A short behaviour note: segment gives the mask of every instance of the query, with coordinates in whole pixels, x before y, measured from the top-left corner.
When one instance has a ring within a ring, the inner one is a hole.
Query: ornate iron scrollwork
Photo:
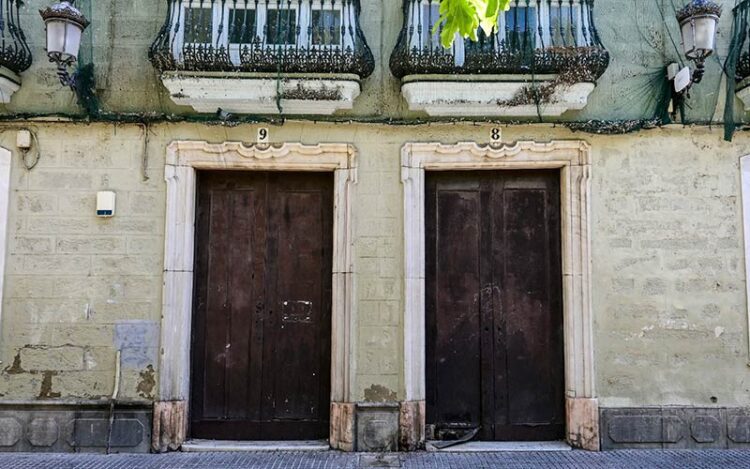
[[[160,71],[179,70],[202,71],[234,71],[278,73],[349,73],[364,77],[369,76],[374,69],[374,59],[359,24],[360,0],[168,0],[167,18],[149,52],[151,63]]]
[[[29,68],[32,62],[32,56],[23,31],[20,25],[19,7],[23,5],[23,0],[0,0],[0,65],[7,68],[16,73],[19,73]]]
[[[404,23],[397,44],[390,58],[390,67],[394,75],[400,78],[408,75],[419,74],[557,74],[564,73],[577,75],[569,79],[577,81],[595,81],[606,69],[609,63],[609,54],[602,44],[594,23],[593,10],[594,0],[514,0],[510,10],[500,16],[494,35],[486,36],[480,30],[478,42],[456,38],[451,48],[447,49],[440,44],[440,31],[434,29],[439,20],[439,0],[403,0]]]

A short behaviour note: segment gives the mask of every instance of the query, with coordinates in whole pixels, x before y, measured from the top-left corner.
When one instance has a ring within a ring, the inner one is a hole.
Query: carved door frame
[[[520,141],[510,145],[480,145],[470,142],[449,145],[438,143],[408,143],[402,147],[401,162],[402,180],[404,187],[404,258],[405,271],[404,334],[404,378],[406,398],[400,409],[401,446],[410,450],[423,444],[425,421],[425,171],[468,170],[559,169],[561,180],[561,201],[563,297],[563,317],[567,440],[571,445],[592,450],[599,450],[599,427],[598,404],[595,391],[593,329],[593,315],[591,302],[590,213],[590,147],[586,142],[577,140],[544,142]]]
[[[353,434],[352,378],[354,371],[352,360],[356,340],[353,254],[352,187],[357,182],[357,157],[355,148],[351,144],[329,143],[314,145],[291,143],[275,145],[246,145],[240,142],[213,144],[203,141],[174,141],[167,148],[165,175],[167,190],[159,379],[159,398],[154,407],[152,446],[155,451],[177,450],[185,440],[187,433],[190,385],[190,346],[193,294],[193,273],[196,178],[196,170],[329,171],[334,173],[334,211],[332,301],[330,444],[333,448],[351,450],[354,443],[347,437]]]

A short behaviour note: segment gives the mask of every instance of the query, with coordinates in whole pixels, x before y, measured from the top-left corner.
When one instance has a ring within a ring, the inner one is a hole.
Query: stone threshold
[[[328,451],[330,447],[327,440],[278,441],[238,441],[216,440],[187,440],[181,447],[182,451],[190,453],[209,452],[223,452],[227,451],[238,452],[263,451]]]
[[[184,452],[250,452],[273,451],[326,451],[331,449],[327,440],[280,441],[238,441],[195,439],[189,440],[182,444],[181,449]]]
[[[536,452],[559,451],[569,451],[573,449],[564,441],[555,441],[503,442],[481,441],[472,441],[441,449],[436,448],[430,440],[426,444],[427,451],[446,452],[518,452],[531,451]]]

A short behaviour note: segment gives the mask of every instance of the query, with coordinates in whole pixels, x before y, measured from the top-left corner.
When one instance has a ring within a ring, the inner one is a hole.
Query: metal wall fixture
[[[231,71],[281,73],[321,73],[354,74],[362,78],[371,74],[374,69],[374,59],[360,27],[359,18],[361,8],[359,0],[167,0],[167,19],[150,49],[149,58],[158,71]]]
[[[19,74],[29,68],[32,62],[31,52],[20,24],[19,8],[22,4],[21,0],[0,0],[0,102],[8,103],[12,94],[20,88],[21,80]]]
[[[692,0],[677,12],[676,17],[679,23],[684,55],[695,64],[695,70],[691,72],[687,66],[679,70],[675,63],[669,67],[668,77],[674,81],[674,88],[676,93],[687,93],[693,85],[701,82],[705,72],[705,60],[715,52],[717,28],[722,9],[720,5],[710,0]]]
[[[479,40],[474,42],[457,37],[450,49],[444,49],[440,43],[440,32],[433,29],[439,18],[440,0],[403,0],[404,23],[397,45],[390,58],[390,68],[395,76],[401,78],[408,75],[430,74],[557,74],[562,72],[575,73],[581,81],[595,81],[606,69],[609,63],[609,55],[600,40],[594,21],[594,0],[513,0],[508,11],[501,13],[495,34],[488,36],[479,31]]]
[[[68,0],[61,0],[60,2],[39,11],[46,25],[46,41],[49,60],[57,65],[57,74],[62,84],[76,91],[76,73],[70,73],[69,69],[73,67],[77,62],[83,31],[90,23],[77,8]]]

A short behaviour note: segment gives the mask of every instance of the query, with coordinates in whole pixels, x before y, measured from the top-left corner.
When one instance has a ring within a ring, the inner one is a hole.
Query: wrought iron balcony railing
[[[374,60],[359,24],[360,0],[167,0],[168,8],[166,21],[150,49],[149,55],[153,65],[159,70],[275,72],[288,73],[349,73],[364,77],[373,72]]]
[[[730,47],[730,51],[736,54],[737,60],[736,64],[735,77],[738,82],[750,77],[750,41],[748,41],[748,34],[750,31],[750,0],[744,0],[734,8],[734,21],[733,36]]]
[[[474,42],[457,37],[450,49],[443,48],[440,42],[440,30],[433,29],[439,20],[439,0],[403,0],[404,23],[397,45],[391,56],[390,65],[393,74],[398,77],[417,74],[572,74],[575,81],[594,81],[604,72],[609,63],[609,54],[603,46],[594,24],[593,12],[594,0],[513,0],[509,11],[501,13],[495,33],[488,36],[479,31],[479,40]]]
[[[19,7],[23,4],[22,0],[0,0],[0,65],[5,67],[16,73],[19,73],[29,68],[32,61],[32,56],[24,34],[20,24],[19,11]]]

